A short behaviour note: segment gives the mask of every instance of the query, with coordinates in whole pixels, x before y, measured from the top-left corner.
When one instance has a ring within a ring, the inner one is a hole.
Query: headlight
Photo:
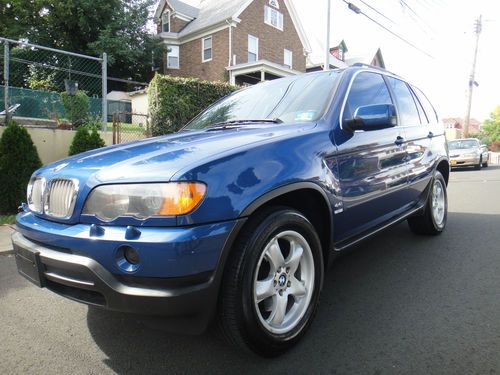
[[[28,185],[27,190],[27,199],[28,205],[30,210],[37,213],[43,213],[43,194],[45,187],[46,182],[44,178],[37,177],[31,179]]]
[[[105,185],[95,188],[91,193],[86,202],[83,210],[83,214],[96,216],[102,220],[109,221],[113,220],[121,216],[131,216],[143,219],[153,216],[171,216],[187,214],[196,208],[206,194],[206,185],[196,182],[178,182],[176,183],[126,184],[120,185]]]

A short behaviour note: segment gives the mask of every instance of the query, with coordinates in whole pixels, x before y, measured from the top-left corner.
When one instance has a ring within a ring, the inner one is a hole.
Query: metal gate
[[[117,112],[113,114],[113,144],[117,144],[130,142],[148,138],[151,137],[151,131],[149,117],[148,115],[129,112]]]

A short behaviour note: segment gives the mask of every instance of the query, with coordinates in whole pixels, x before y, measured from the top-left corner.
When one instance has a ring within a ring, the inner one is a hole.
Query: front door
[[[335,240],[343,240],[361,233],[395,216],[402,211],[407,203],[406,191],[407,183],[406,149],[403,135],[400,126],[377,130],[351,132],[343,130],[341,139],[336,139],[338,150],[338,157],[339,179],[343,203],[343,213],[335,216],[335,224],[342,237]],[[342,122],[351,117],[358,107],[377,104],[395,104],[383,76],[374,72],[361,72],[354,78],[343,109]]]

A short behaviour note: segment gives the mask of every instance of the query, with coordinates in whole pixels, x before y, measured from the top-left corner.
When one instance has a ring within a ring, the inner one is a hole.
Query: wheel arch
[[[437,164],[436,169],[437,170],[442,174],[445,181],[446,185],[448,185],[450,170],[450,165],[447,159],[445,158],[443,158],[439,160]]]
[[[324,190],[319,186],[312,182],[300,182],[283,186],[270,191],[261,196],[255,200],[243,210],[240,216],[245,217],[250,216],[256,212],[271,206],[287,206],[300,212],[309,220],[316,230],[321,241],[323,258],[325,266],[329,263],[333,241],[333,217],[329,200]]]

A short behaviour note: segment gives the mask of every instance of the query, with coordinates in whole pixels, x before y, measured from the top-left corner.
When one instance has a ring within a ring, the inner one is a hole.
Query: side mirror
[[[390,104],[380,104],[376,105],[371,105],[358,107],[355,111],[352,119],[345,120],[345,124],[346,128],[351,131],[360,130],[370,131],[371,130],[377,130],[396,126],[397,124],[396,110],[394,105]]]

